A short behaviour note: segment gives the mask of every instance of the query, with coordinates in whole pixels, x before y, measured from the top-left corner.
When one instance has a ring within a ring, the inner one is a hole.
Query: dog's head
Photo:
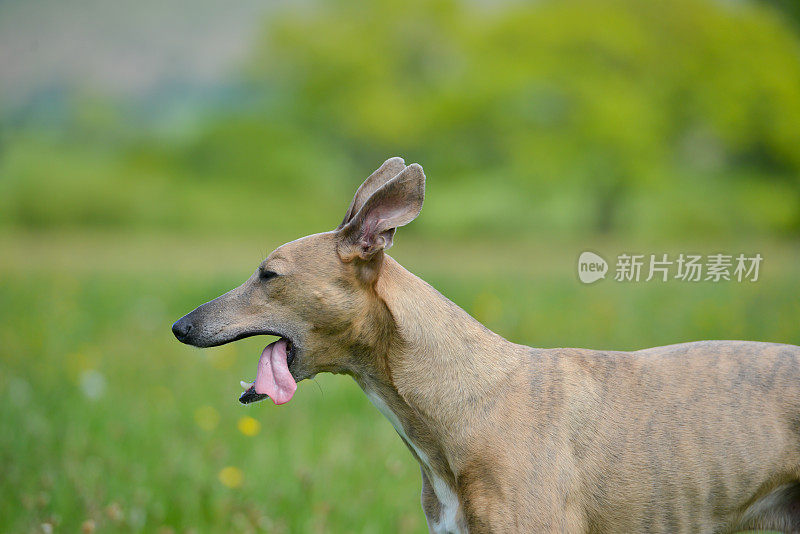
[[[274,250],[242,285],[200,306],[177,321],[171,329],[180,342],[200,347],[210,347],[257,335],[275,335],[281,338],[265,348],[258,365],[257,377],[253,387],[256,393],[269,396],[278,404],[288,401],[294,393],[296,382],[320,372],[356,373],[369,355],[368,348],[387,341],[392,318],[375,290],[386,250],[391,246],[396,228],[411,222],[420,212],[424,197],[425,175],[418,164],[406,166],[400,157],[388,160],[359,186],[341,224],[333,231],[308,236],[285,244]]]

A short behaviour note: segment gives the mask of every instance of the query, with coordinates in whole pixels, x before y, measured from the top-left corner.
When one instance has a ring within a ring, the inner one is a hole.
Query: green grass
[[[267,403],[244,407],[238,404],[239,379],[252,379],[263,338],[203,351],[178,344],[169,332],[172,321],[202,302],[240,283],[255,267],[265,251],[280,243],[276,238],[242,238],[209,243],[201,237],[126,234],[5,234],[0,235],[0,462],[0,532],[36,532],[44,521],[57,524],[56,531],[72,532],[91,519],[101,532],[155,531],[163,526],[178,532],[426,532],[419,500],[419,469],[388,423],[377,413],[350,378],[326,376],[301,384],[294,401],[280,408]],[[559,241],[436,243],[399,238],[393,256],[494,329],[512,340],[538,346],[583,346],[628,349],[705,338],[739,338],[800,343],[797,321],[800,253],[797,246],[779,242],[672,245]],[[765,259],[761,280],[755,284],[618,283],[608,280],[586,287],[577,281],[574,264],[579,253],[589,247],[611,258],[621,250],[761,252]],[[260,422],[260,431],[252,437],[237,429],[243,416]]]

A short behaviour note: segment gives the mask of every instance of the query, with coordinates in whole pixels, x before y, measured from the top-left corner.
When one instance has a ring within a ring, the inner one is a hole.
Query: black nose
[[[172,327],[172,331],[175,336],[179,341],[184,342],[186,341],[188,335],[192,328],[192,324],[184,317],[175,322]]]

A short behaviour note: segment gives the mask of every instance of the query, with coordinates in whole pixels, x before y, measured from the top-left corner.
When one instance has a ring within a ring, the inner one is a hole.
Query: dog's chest
[[[459,509],[459,502],[457,496],[447,483],[432,470],[428,455],[409,438],[400,420],[381,397],[369,389],[365,389],[368,398],[371,402],[390,422],[398,433],[412,448],[422,463],[422,467],[433,487],[433,491],[440,504],[440,517],[429,525],[431,532],[438,534],[458,534],[462,532],[458,524],[457,518]]]

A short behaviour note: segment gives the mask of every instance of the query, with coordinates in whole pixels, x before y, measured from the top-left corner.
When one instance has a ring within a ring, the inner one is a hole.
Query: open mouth
[[[245,390],[238,399],[241,404],[248,404],[260,401],[268,397],[277,405],[283,404],[291,400],[297,386],[296,382],[289,368],[295,358],[297,349],[290,339],[283,337],[265,347],[259,359],[256,378],[253,382],[239,382]]]

